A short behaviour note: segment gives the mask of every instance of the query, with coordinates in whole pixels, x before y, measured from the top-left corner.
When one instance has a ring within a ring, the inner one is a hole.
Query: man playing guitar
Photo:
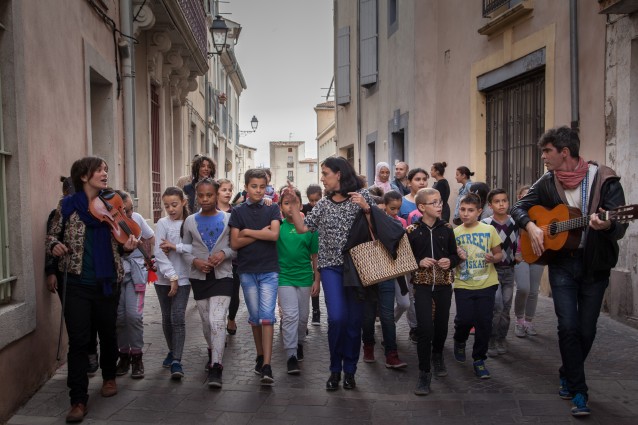
[[[528,210],[534,206],[539,205],[550,209],[562,204],[580,209],[582,215],[589,215],[589,225],[583,233],[576,249],[561,249],[548,260],[549,279],[558,323],[559,347],[563,365],[559,368],[560,383],[559,396],[564,399],[571,399],[573,404],[571,412],[574,416],[590,415],[584,365],[595,338],[597,322],[604,294],[609,282],[610,270],[616,265],[619,250],[617,241],[624,236],[627,225],[608,220],[602,220],[598,213],[625,205],[624,193],[619,178],[611,168],[591,162],[587,162],[579,156],[580,141],[577,132],[565,126],[549,130],[541,136],[538,145],[542,152],[541,156],[548,171],[532,186],[527,195],[517,202],[511,210],[511,215],[520,227],[527,231],[534,254],[540,257],[545,249],[547,229],[538,226],[530,217]]]

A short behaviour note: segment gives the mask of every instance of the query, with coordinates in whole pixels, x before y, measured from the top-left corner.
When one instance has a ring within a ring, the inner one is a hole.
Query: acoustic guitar
[[[522,228],[520,240],[522,257],[526,263],[545,263],[553,254],[562,249],[577,249],[580,243],[583,229],[589,225],[590,216],[582,216],[580,209],[560,204],[551,209],[540,206],[533,206],[528,211],[529,218],[544,232],[544,239],[543,243],[545,251],[540,257],[534,253],[528,233]],[[638,205],[626,205],[598,214],[601,220],[611,220],[621,223],[625,223],[638,218]]]

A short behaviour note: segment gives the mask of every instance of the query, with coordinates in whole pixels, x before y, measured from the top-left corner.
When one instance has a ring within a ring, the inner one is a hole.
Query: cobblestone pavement
[[[419,397],[412,394],[418,372],[415,346],[409,342],[407,325],[403,317],[397,329],[400,356],[409,364],[404,370],[385,369],[381,344],[375,347],[376,363],[359,363],[356,390],[324,391],[328,374],[328,358],[326,313],[322,310],[322,326],[310,326],[301,376],[286,375],[286,360],[278,327],[275,332],[274,351],[272,365],[276,383],[273,388],[260,388],[258,376],[253,373],[255,352],[244,306],[240,307],[237,335],[229,337],[224,359],[223,386],[222,390],[211,390],[204,385],[207,354],[198,313],[192,298],[187,309],[187,339],[183,360],[186,377],[180,382],[170,380],[168,370],[160,367],[167,350],[161,328],[161,317],[155,292],[151,289],[147,294],[145,313],[145,379],[135,381],[128,376],[117,378],[119,393],[113,398],[102,398],[99,394],[101,379],[98,375],[90,380],[89,412],[84,422],[90,424],[212,424],[252,425],[281,424],[328,424],[332,425],[387,424],[453,424],[574,423],[623,425],[638,424],[638,370],[635,358],[638,351],[638,330],[626,326],[603,315],[599,321],[598,336],[586,365],[590,394],[591,417],[576,420],[569,415],[570,403],[557,397],[559,356],[556,332],[556,321],[551,300],[540,296],[536,322],[538,337],[516,338],[510,329],[508,353],[486,362],[493,379],[480,380],[473,375],[470,360],[465,364],[456,363],[452,358],[451,327],[445,349],[449,376],[433,380],[430,396]],[[69,407],[66,384],[66,367],[62,366],[52,378],[9,420],[8,424],[61,424]],[[380,326],[375,329],[380,343]]]

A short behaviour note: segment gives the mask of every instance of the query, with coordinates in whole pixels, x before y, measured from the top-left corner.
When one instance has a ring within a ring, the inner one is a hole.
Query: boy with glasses
[[[430,364],[431,360],[437,377],[448,376],[443,357],[443,348],[447,335],[449,315],[452,293],[453,270],[460,261],[457,251],[457,246],[453,230],[441,218],[443,204],[440,194],[436,189],[426,188],[418,191],[414,201],[423,216],[407,228],[408,238],[419,268],[413,275],[412,282],[414,286],[415,306],[417,321],[417,352],[419,360],[419,377],[414,393],[418,395],[429,395],[432,375]]]

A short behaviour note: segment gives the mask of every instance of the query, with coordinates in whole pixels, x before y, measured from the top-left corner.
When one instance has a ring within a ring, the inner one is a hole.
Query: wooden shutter
[[[360,57],[360,86],[368,87],[377,83],[378,73],[377,53],[378,51],[378,33],[377,10],[377,0],[360,0],[360,49],[359,53]]]
[[[340,105],[346,104],[350,102],[350,27],[343,27],[338,30],[337,39],[337,75],[335,88],[336,92],[336,103]]]

